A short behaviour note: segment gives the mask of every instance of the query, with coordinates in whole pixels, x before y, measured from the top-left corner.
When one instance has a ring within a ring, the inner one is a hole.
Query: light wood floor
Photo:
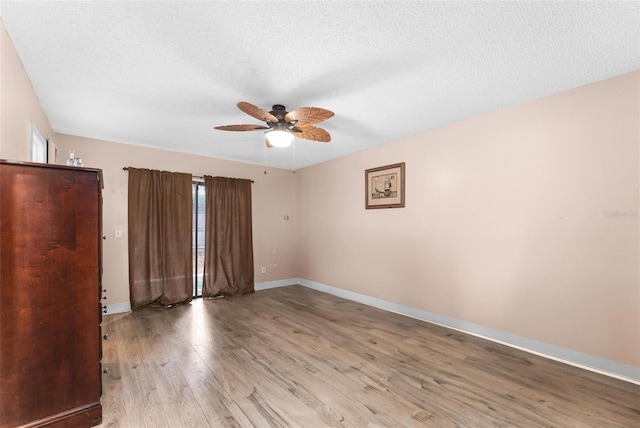
[[[133,313],[107,316],[102,329],[110,335],[103,343],[103,363],[108,372],[103,376],[103,427],[223,427],[280,426],[303,427],[497,427],[640,427],[640,387],[546,359],[454,331],[345,300],[299,286],[291,286],[260,291],[252,295],[216,300],[199,300],[170,308],[149,308]]]

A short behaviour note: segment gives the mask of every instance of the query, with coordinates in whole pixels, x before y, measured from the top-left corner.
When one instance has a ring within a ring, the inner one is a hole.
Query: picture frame
[[[405,207],[405,162],[368,169],[365,170],[365,209],[394,208],[401,208]]]

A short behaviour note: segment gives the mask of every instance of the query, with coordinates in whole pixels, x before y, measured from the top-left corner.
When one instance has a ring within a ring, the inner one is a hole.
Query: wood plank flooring
[[[103,377],[103,427],[349,427],[640,427],[640,386],[599,375],[471,336],[298,286],[268,289],[241,297],[198,301],[169,308],[148,308],[132,313],[105,317],[102,330],[110,336],[103,343],[103,362],[107,372]]]

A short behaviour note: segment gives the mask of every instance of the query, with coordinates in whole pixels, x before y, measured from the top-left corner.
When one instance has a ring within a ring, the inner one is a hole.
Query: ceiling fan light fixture
[[[294,139],[294,135],[286,131],[280,130],[274,130],[267,133],[266,137],[270,144],[275,147],[287,147],[291,145]]]

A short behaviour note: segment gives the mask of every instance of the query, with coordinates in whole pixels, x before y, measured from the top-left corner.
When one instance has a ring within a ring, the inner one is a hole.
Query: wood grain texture
[[[250,427],[254,426],[327,427],[515,427],[636,427],[640,421],[640,386],[607,377],[424,322],[390,313],[296,285],[262,291],[241,297],[198,301],[169,308],[147,308],[134,313],[106,316],[102,327],[110,336],[104,344],[104,361],[103,427]]]
[[[99,242],[100,238],[100,182],[98,170],[25,163],[17,164],[0,162],[0,242],[0,427],[33,426],[88,427],[100,422],[100,292]]]

